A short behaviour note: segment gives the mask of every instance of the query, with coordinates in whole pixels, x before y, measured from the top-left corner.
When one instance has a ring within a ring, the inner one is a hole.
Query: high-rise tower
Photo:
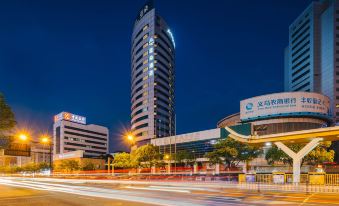
[[[141,9],[136,19],[133,30],[132,38],[131,61],[131,128],[132,132],[135,137],[138,146],[149,143],[151,138],[156,138],[170,136],[175,134],[175,102],[174,91],[175,69],[175,42],[171,31],[162,17],[155,10],[153,1],[148,1]]]
[[[331,112],[334,122],[339,122],[339,0],[323,0],[312,2],[289,27],[289,44],[285,51],[285,91],[308,91],[321,93],[328,96],[331,102]]]

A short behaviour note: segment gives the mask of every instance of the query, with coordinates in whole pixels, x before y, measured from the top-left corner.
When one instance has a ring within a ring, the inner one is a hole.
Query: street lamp
[[[19,139],[22,141],[27,141],[28,140],[28,136],[26,134],[22,133],[20,134],[19,135]]]
[[[125,134],[125,137],[130,144],[132,146],[133,146],[135,142],[135,138],[133,134],[132,133],[129,133]]]
[[[47,135],[42,135],[40,139],[40,141],[43,145],[47,145],[48,143],[49,147],[49,157],[50,157],[49,161],[50,165],[49,163],[50,169],[50,173],[51,175],[53,170],[52,157],[52,145],[51,138]]]
[[[24,132],[21,132],[16,135],[20,142],[26,142],[29,138],[28,139],[28,134]],[[19,156],[18,161],[20,161],[19,164],[19,166],[22,166],[22,156]]]

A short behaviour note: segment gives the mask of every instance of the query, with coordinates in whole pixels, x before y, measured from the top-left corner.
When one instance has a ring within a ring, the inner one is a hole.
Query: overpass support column
[[[293,183],[297,184],[300,183],[300,170],[302,158],[304,157],[317,146],[322,139],[323,138],[314,138],[311,142],[307,143],[298,153],[296,153],[289,148],[284,144],[281,142],[275,142],[276,146],[283,151],[290,157],[293,159]]]

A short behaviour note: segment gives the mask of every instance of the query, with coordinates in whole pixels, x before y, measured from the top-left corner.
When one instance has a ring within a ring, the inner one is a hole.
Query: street
[[[185,206],[202,205],[301,205],[339,205],[336,194],[298,193],[276,192],[259,192],[227,188],[194,187],[188,184],[186,186],[178,185],[179,186],[154,183],[143,184],[139,183],[132,184],[129,182],[123,183],[119,182],[115,183],[92,182],[84,180],[70,180],[43,178],[0,178],[0,205],[4,206],[9,205],[32,205],[36,206],[45,205],[51,206],[58,205],[101,205],[181,205]]]

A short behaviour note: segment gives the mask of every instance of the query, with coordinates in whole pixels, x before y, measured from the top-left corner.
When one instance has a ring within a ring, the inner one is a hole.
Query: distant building
[[[330,108],[334,123],[339,121],[339,0],[321,0],[323,1],[312,2],[289,27],[289,43],[285,51],[285,91],[302,91],[322,93],[330,98],[331,104]]]
[[[66,112],[61,112],[61,114],[55,115],[54,119],[53,134],[53,143],[54,147],[53,149],[54,155],[64,154],[65,153],[79,150],[83,150],[83,157],[96,157],[107,154],[108,152],[109,132],[107,128],[102,126],[92,124],[86,125],[86,118],[81,116],[76,115]]]
[[[79,165],[81,168],[85,167],[89,165],[91,165],[95,168],[91,168],[88,170],[93,170],[91,169],[98,170],[105,170],[105,159],[99,158],[89,158],[84,155],[84,151],[82,150],[76,150],[78,151],[68,152],[61,154],[54,155],[53,160],[54,166],[54,171],[58,171],[57,172],[61,171],[59,165],[65,160],[72,160],[77,161]]]
[[[29,157],[21,156],[17,156],[17,165],[22,166],[23,166],[29,163],[35,163],[39,164],[40,163],[44,163],[49,164],[50,162],[50,157],[51,155],[49,145],[32,144],[30,147],[31,148]]]
[[[132,37],[131,64],[131,129],[134,136],[136,136],[136,142],[138,146],[149,143],[151,139],[169,136],[175,134],[175,99],[174,92],[175,70],[175,44],[172,32],[162,17],[156,11],[152,1],[148,1],[139,12],[134,25]]]

